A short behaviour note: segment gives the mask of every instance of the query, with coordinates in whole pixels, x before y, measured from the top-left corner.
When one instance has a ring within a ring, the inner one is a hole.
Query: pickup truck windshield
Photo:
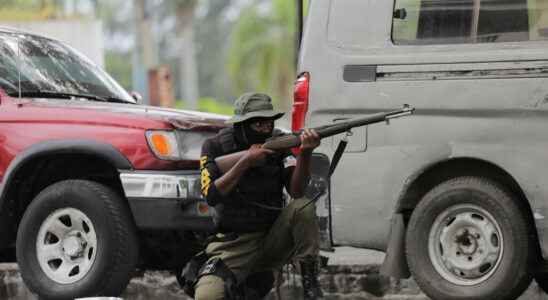
[[[134,99],[105,72],[87,58],[68,46],[60,42],[31,35],[17,34],[0,34],[0,87],[11,96],[40,97],[40,95],[87,95],[86,99],[95,99],[89,95],[95,95],[96,99],[113,99],[113,101],[135,103]]]

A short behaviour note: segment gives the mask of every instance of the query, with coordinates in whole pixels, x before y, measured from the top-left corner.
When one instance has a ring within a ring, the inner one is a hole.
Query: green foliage
[[[0,0],[0,20],[21,22],[28,21],[39,21],[60,18],[80,18],[84,16],[77,13],[73,13],[67,15],[63,5],[69,1],[71,1],[76,4],[77,0]],[[88,0],[97,11],[99,0]]]
[[[203,13],[197,15],[194,28],[195,30],[195,52],[198,68],[200,95],[211,97],[230,104],[236,97],[230,78],[224,67],[226,65],[228,46],[234,21],[226,17],[226,13],[232,8],[237,0],[201,0],[197,9]]]
[[[108,34],[131,35],[134,29],[135,24],[129,19],[127,18],[132,16],[124,13],[126,3],[124,3],[124,0],[108,0],[110,1],[101,0],[97,7],[97,16],[102,22],[104,31]]]
[[[49,0],[0,0],[0,20],[9,21],[18,21],[41,20],[50,18],[55,15],[58,11],[57,7],[54,1]]]
[[[294,66],[296,10],[295,1],[279,0],[270,1],[271,8],[267,10],[259,9],[259,4],[255,3],[244,9],[234,30],[232,38],[227,67],[229,73],[235,85],[235,90],[239,93],[247,91],[259,91],[266,92],[272,95],[274,99],[279,101],[279,105],[283,109],[288,107],[288,100],[294,76],[295,64]]]
[[[130,91],[132,90],[132,74],[131,55],[128,53],[118,52],[110,50],[105,51],[105,68],[108,73],[127,90]]]
[[[204,112],[208,112],[221,114],[228,115],[232,115],[234,110],[232,106],[224,103],[221,103],[212,98],[206,97],[208,98],[203,98],[199,99],[198,104],[198,110]],[[185,102],[181,100],[177,100],[174,108],[181,109],[185,109]]]
[[[39,7],[40,1],[32,0],[2,0],[0,3],[0,8],[17,8],[15,7],[24,8],[33,8],[31,7],[37,8]]]

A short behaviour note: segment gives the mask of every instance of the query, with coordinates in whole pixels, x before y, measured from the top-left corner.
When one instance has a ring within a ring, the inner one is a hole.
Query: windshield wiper
[[[113,97],[105,97],[89,94],[67,93],[60,92],[40,91],[22,91],[20,95],[23,97],[40,98],[38,97],[47,98],[57,98],[66,99],[79,98],[83,98],[96,101],[107,102],[132,103],[131,102],[120,99]],[[18,97],[20,93],[10,93],[10,96],[14,97]]]
[[[40,91],[23,91],[20,93],[11,93],[10,96],[17,96],[21,95],[21,97],[40,98],[58,98],[65,99],[78,98],[82,98],[99,101],[108,102],[108,99],[94,95],[87,94],[67,93],[60,92]]]
[[[107,97],[106,100],[110,102],[120,103],[131,104],[135,104],[135,103],[130,101],[115,97]]]

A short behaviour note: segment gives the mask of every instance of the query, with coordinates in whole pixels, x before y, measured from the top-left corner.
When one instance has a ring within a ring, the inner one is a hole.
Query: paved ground
[[[381,264],[384,258],[384,253],[378,251],[361,249],[349,247],[337,247],[335,253],[323,252],[322,254],[330,258],[328,265],[358,265]],[[548,295],[543,292],[533,280],[533,282],[526,292],[518,300],[548,300]],[[428,299],[427,297],[421,294],[422,295],[400,295],[404,298],[390,298],[393,299]],[[376,298],[368,298],[371,299],[378,299]],[[394,295],[396,297],[400,297],[398,294],[398,296]]]
[[[366,265],[381,264],[385,256],[383,252],[378,251],[361,249],[349,247],[336,247],[336,252],[326,252],[322,251],[322,255],[329,257],[328,265]]]
[[[382,252],[359,249],[348,247],[338,247],[334,253],[322,253],[330,258],[328,269],[340,269],[344,274],[347,270],[349,274],[333,275],[323,274],[322,281],[337,285],[348,286],[345,291],[338,292],[333,289],[325,299],[331,300],[354,299],[417,300],[429,300],[418,289],[412,280],[403,281],[396,283],[392,282],[392,286],[396,285],[396,292],[381,298],[375,297],[368,293],[361,291],[355,275],[363,272],[373,274],[385,256]],[[122,297],[126,300],[150,300],[159,299],[164,300],[187,299],[180,290],[174,277],[164,272],[146,272],[143,276],[133,279],[126,292]],[[15,264],[0,264],[0,300],[33,300],[38,299],[29,292],[23,284]],[[518,300],[548,300],[548,296],[543,293],[533,282],[529,288]],[[282,299],[299,299],[295,295],[299,293],[299,285],[298,280],[295,282],[288,282],[286,287],[282,293]],[[271,300],[278,299],[273,294]],[[345,266],[349,267],[345,271]]]

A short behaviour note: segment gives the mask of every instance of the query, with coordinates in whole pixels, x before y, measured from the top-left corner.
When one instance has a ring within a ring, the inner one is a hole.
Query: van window
[[[411,44],[441,44],[474,43],[509,42],[544,40],[548,40],[548,0],[396,0],[394,12],[392,38],[394,43],[402,45]]]

